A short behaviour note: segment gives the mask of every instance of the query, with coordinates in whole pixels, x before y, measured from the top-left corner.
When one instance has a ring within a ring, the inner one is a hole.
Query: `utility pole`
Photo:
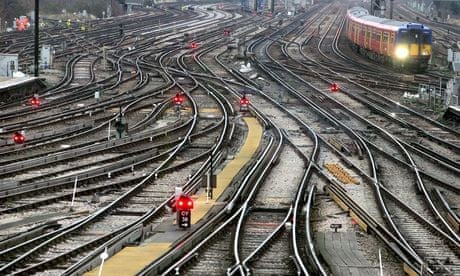
[[[112,0],[107,0],[107,18],[113,17],[112,16]]]
[[[371,0],[371,9],[370,11],[371,15],[381,17],[383,17],[385,12],[386,6],[386,1],[384,0]]]
[[[35,77],[38,77],[39,75],[39,0],[35,0],[35,10],[34,14],[35,20],[35,27],[34,31],[35,35],[34,54],[34,71]]]
[[[393,19],[393,10],[394,0],[390,0],[390,19]]]

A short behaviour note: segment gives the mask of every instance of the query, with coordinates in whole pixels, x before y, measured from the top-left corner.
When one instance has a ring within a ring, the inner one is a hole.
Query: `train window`
[[[386,42],[384,43],[388,42],[388,33],[387,32],[383,32],[383,42]]]
[[[403,30],[399,32],[397,39],[399,43],[409,43],[409,35],[407,31],[408,30]]]
[[[404,32],[401,33],[400,41],[406,43],[420,43],[421,41],[421,34],[420,30],[412,29],[411,30]]]
[[[424,32],[422,35],[422,43],[425,44],[431,44],[432,42],[432,37],[431,33],[427,32]]]

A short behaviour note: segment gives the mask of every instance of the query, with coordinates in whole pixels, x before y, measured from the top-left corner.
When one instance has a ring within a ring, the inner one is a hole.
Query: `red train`
[[[347,37],[352,44],[352,48],[359,53],[379,62],[391,64],[396,67],[401,68],[405,68],[418,71],[422,71],[426,69],[432,53],[432,30],[421,24],[405,22],[371,16],[366,9],[359,7],[348,9],[347,16]]]

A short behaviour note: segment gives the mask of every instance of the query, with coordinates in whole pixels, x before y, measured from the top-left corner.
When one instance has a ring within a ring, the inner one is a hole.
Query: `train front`
[[[422,71],[426,69],[432,53],[432,30],[421,24],[411,23],[399,28],[396,37],[394,51],[394,61],[395,65],[411,70]]]

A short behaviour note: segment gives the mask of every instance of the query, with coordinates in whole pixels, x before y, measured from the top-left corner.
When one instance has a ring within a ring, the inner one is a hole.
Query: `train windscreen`
[[[425,33],[421,30],[417,29],[412,29],[408,30],[400,30],[400,32],[398,38],[398,42],[401,43],[405,43],[410,44],[415,43],[420,44],[418,43],[427,44],[431,44],[431,34],[429,33]]]
[[[424,31],[422,34],[422,43],[425,44],[431,44],[432,42],[432,35],[430,31]]]

